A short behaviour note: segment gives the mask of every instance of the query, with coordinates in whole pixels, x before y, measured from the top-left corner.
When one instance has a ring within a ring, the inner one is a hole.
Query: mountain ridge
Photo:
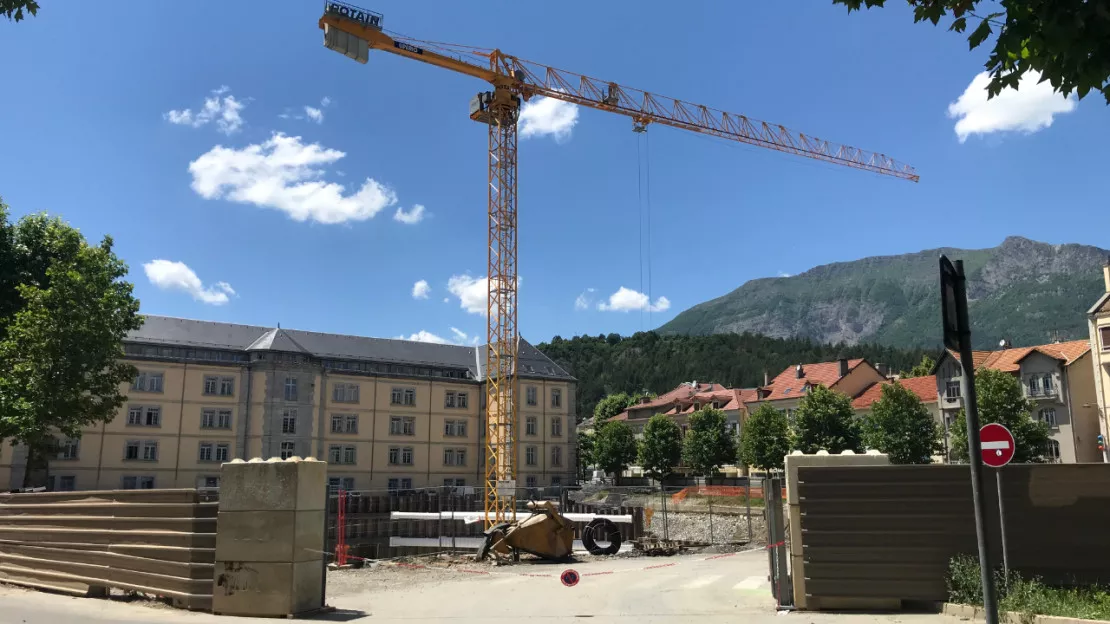
[[[805,338],[824,343],[854,344],[868,342],[897,347],[934,347],[940,344],[938,255],[964,260],[973,340],[977,347],[991,347],[1004,338],[1016,345],[1050,342],[1054,339],[1077,339],[1087,337],[1085,310],[1104,292],[1101,269],[1110,255],[1110,251],[1093,246],[1072,243],[1056,245],[1010,235],[999,246],[983,249],[936,248],[905,254],[878,256],[820,265],[793,276],[752,279],[727,294],[689,308],[656,330],[662,334],[700,335],[749,332],[780,338]]]

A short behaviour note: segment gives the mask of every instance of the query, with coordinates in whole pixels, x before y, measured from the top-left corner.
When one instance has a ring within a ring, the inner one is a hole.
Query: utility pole
[[[981,578],[986,624],[998,624],[997,605],[988,539],[985,524],[985,494],[982,483],[982,452],[974,373],[975,375],[966,292],[966,280],[962,261],[958,260],[953,264],[945,255],[940,256],[941,301],[944,341],[945,347],[959,351],[962,371],[962,384],[969,451],[969,460]]]

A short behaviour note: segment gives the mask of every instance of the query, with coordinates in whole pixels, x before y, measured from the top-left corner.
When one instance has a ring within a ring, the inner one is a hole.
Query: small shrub
[[[1099,620],[1110,620],[1110,593],[1104,587],[1087,587],[1059,588],[1046,585],[1038,578],[1024,578],[1015,571],[1011,571],[1008,579],[1004,580],[1001,570],[997,570],[993,577],[1000,610],[1022,613],[1024,619],[1032,620],[1032,614]],[[982,605],[982,590],[978,557],[959,555],[951,559],[946,580],[950,602],[975,605]]]

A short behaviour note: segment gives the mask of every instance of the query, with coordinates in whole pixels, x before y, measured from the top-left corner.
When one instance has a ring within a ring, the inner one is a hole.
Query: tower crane
[[[913,168],[886,155],[819,139],[773,124],[535,63],[492,49],[421,40],[384,30],[382,14],[337,1],[326,0],[324,12],[317,25],[324,31],[324,46],[365,64],[370,50],[380,50],[484,80],[493,90],[480,92],[470,100],[470,119],[488,126],[488,272],[486,386],[487,420],[485,482],[485,527],[515,519],[516,436],[517,394],[518,311],[517,300],[517,123],[523,102],[541,96],[630,117],[635,131],[644,132],[650,124],[659,124],[912,181],[920,179]]]

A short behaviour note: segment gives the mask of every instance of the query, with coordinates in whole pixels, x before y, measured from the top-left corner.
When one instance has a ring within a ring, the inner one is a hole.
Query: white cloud
[[[441,344],[452,344],[449,340],[432,333],[421,329],[419,332],[412,334],[407,337],[403,335],[397,337],[397,339],[421,342]]]
[[[444,297],[443,299],[443,303],[449,303],[450,299],[448,297]]]
[[[261,144],[252,144],[240,149],[228,148],[218,145],[189,164],[189,170],[193,177],[192,188],[205,199],[222,199],[281,211],[296,221],[312,221],[329,224],[368,220],[397,202],[396,194],[386,186],[368,177],[354,194],[345,194],[346,186],[323,180],[324,171],[322,167],[333,164],[346,156],[344,152],[322,147],[319,143],[304,144],[299,136],[290,137],[281,133],[274,133],[270,139]]]
[[[306,117],[310,120],[318,124],[322,123],[324,117],[323,112],[320,108],[316,108],[309,106],[305,106],[304,109]]]
[[[1020,78],[1018,90],[1005,88],[996,96],[988,100],[986,88],[990,81],[990,75],[986,71],[977,75],[957,100],[949,104],[947,111],[948,116],[957,120],[954,129],[961,144],[972,134],[985,134],[1002,131],[1020,131],[1032,133],[1052,125],[1055,115],[1071,112],[1078,106],[1076,96],[1066,97],[1056,92],[1048,81],[1038,83],[1041,77],[1038,72],[1031,70]]]
[[[791,277],[790,273],[780,271],[778,274],[778,277],[786,278]]]
[[[412,297],[415,299],[427,299],[431,290],[429,283],[425,280],[420,280],[414,283],[412,290]]]
[[[321,107],[328,107],[332,102],[330,98],[326,96],[321,99],[320,103]]]
[[[597,290],[593,288],[587,288],[584,292],[577,296],[574,305],[575,310],[588,310],[591,306],[593,297],[590,295]]]
[[[451,276],[448,281],[448,291],[459,299],[461,308],[469,313],[485,315],[487,313],[488,277],[475,278],[467,274]],[[522,282],[522,277],[517,275],[517,288]]]
[[[471,336],[455,327],[451,327],[449,328],[453,335],[456,343],[462,345],[477,345],[479,342],[479,335]]]
[[[143,265],[146,276],[153,285],[164,290],[177,290],[190,294],[195,300],[212,305],[222,305],[228,303],[230,297],[236,294],[230,284],[220,281],[206,288],[194,271],[184,263],[160,259],[155,259]]]
[[[550,136],[560,143],[570,138],[571,133],[578,120],[578,105],[547,97],[538,96],[523,105],[520,111],[519,120],[519,131],[522,138]]]
[[[231,90],[226,86],[222,86],[212,92],[212,96],[205,98],[204,107],[195,112],[191,109],[177,110],[171,110],[164,114],[164,118],[171,123],[179,125],[185,125],[197,128],[204,126],[214,121],[219,131],[227,135],[231,135],[239,130],[243,123],[241,112],[245,105],[230,95],[225,95]]]
[[[405,211],[402,207],[398,207],[394,215],[394,220],[405,224],[415,224],[419,223],[424,219],[425,213],[425,207],[419,204],[415,204],[410,211]]]
[[[625,312],[637,310],[642,310],[650,312],[660,312],[669,309],[670,303],[666,297],[662,296],[658,297],[654,304],[650,302],[649,297],[645,294],[622,286],[608,298],[608,302],[602,302],[598,304],[598,310]]]

